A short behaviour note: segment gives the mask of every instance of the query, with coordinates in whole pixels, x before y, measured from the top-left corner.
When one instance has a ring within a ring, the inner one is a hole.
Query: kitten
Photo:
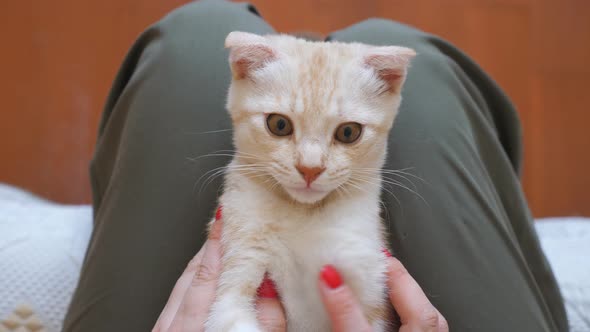
[[[231,32],[224,43],[230,50],[230,63],[233,77],[228,96],[227,106],[233,122],[236,153],[226,172],[224,191],[219,204],[223,206],[223,267],[216,298],[206,325],[206,331],[259,331],[254,304],[257,289],[266,273],[274,280],[287,316],[288,331],[329,331],[331,327],[317,290],[317,282],[320,270],[326,264],[334,265],[355,294],[371,324],[378,330],[385,330],[388,307],[385,286],[384,232],[380,217],[381,168],[385,159],[387,139],[401,100],[400,93],[410,60],[416,53],[411,49],[393,46],[371,46],[357,43],[311,42],[284,35],[261,36],[242,32]]]

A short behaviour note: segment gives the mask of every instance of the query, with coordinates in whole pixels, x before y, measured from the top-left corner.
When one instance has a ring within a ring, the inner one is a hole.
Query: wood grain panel
[[[89,179],[87,171],[95,140],[96,130],[102,107],[112,80],[127,50],[135,38],[143,29],[175,6],[180,5],[180,1],[153,1],[149,4],[143,4],[139,1],[108,1],[84,2],[68,0],[64,1],[19,2],[15,1],[3,3],[3,18],[0,22],[3,44],[11,46],[3,48],[0,69],[3,75],[0,85],[4,120],[0,121],[0,181],[14,184],[60,202],[81,203],[90,201]]]
[[[532,95],[537,124],[535,131],[534,149],[535,155],[529,162],[536,171],[534,211],[536,215],[590,215],[590,195],[588,191],[590,184],[590,136],[588,128],[590,124],[590,98],[587,91],[590,68],[587,63],[590,58],[590,2],[577,0],[556,1],[546,0],[539,0],[534,8],[533,23],[532,28],[534,32],[532,47],[534,70],[532,79],[533,85]]]
[[[535,12],[533,29],[535,30],[534,40],[535,62],[538,70],[542,72],[567,73],[590,73],[590,67],[588,63],[590,59],[590,1],[584,0],[568,0],[562,1],[540,0],[534,8]]]
[[[589,125],[590,95],[586,89],[588,77],[586,74],[565,74],[561,73],[548,73],[539,75],[538,80],[535,85],[535,91],[537,111],[543,115],[543,121],[540,133],[539,159],[533,161],[539,164],[542,169],[541,176],[537,179],[542,185],[540,193],[540,199],[536,208],[537,213],[543,215],[560,215],[565,213],[575,215],[590,215],[588,207],[590,202],[588,191],[590,187],[590,139]]]

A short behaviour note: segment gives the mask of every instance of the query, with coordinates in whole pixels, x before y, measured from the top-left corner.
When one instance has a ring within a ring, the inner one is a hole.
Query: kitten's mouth
[[[285,187],[286,192],[294,199],[302,203],[314,203],[319,201],[326,197],[329,191],[316,188],[312,186],[309,187],[305,186],[291,186]]]
[[[290,187],[289,189],[296,192],[303,194],[310,193],[325,193],[325,190],[322,190],[314,188],[310,186],[305,186],[307,187]]]

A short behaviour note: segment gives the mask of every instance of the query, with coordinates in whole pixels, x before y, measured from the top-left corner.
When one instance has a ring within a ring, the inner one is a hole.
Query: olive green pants
[[[383,198],[386,208],[384,212],[394,253],[405,265],[449,323],[451,331],[567,331],[567,321],[561,297],[552,273],[541,250],[518,178],[522,151],[520,126],[515,109],[496,84],[469,58],[444,40],[401,24],[385,20],[371,19],[332,34],[329,40],[352,41],[381,45],[402,45],[414,48],[419,53],[409,73],[400,114],[391,134],[386,168],[403,169],[417,177],[396,178],[412,191],[397,186],[384,188]],[[239,30],[263,34],[274,32],[252,6],[221,1],[202,1],[179,8],[145,31],[131,49],[120,70],[105,107],[91,169],[94,203],[94,229],[77,289],[65,321],[65,331],[147,331],[151,329],[183,269],[205,240],[205,226],[213,213],[220,184],[219,177],[206,186],[207,171],[226,164],[230,158],[195,158],[215,151],[231,149],[231,123],[224,104],[230,76],[223,40],[230,31]]]

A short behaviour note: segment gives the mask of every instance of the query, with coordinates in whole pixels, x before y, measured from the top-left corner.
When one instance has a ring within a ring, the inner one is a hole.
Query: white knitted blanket
[[[62,320],[75,287],[92,228],[92,214],[90,206],[59,205],[39,198],[17,188],[0,184],[0,332],[57,332],[61,330]],[[565,298],[572,332],[590,332],[590,219],[578,218],[541,219],[536,225],[548,258],[553,267]]]

